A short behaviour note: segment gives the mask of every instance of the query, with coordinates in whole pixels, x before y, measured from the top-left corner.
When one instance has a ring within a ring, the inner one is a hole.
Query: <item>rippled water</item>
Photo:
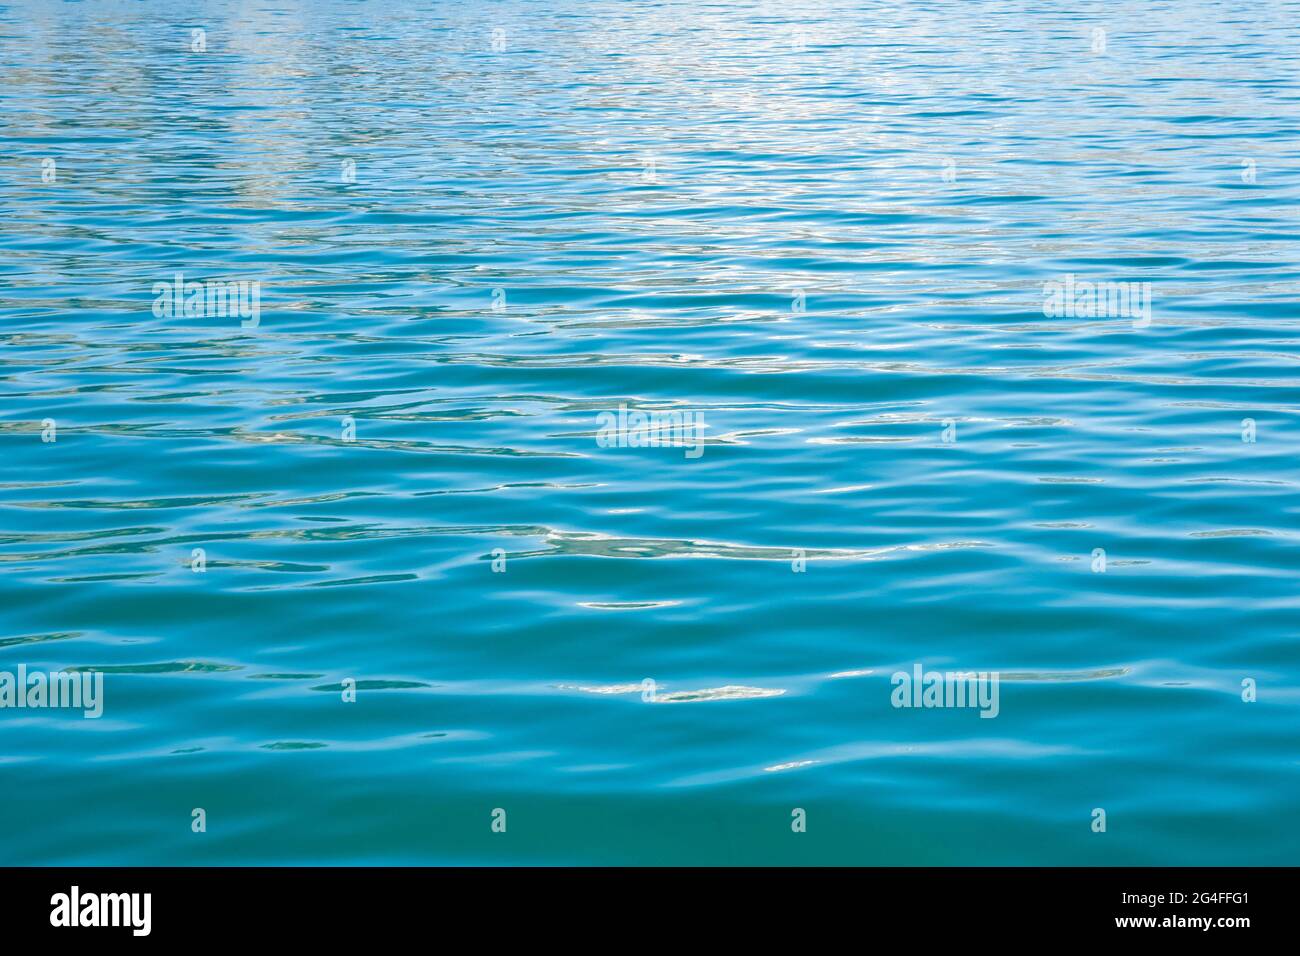
[[[1300,472],[1297,282],[1297,5],[990,3],[262,3],[21,3],[0,8],[2,107],[0,669],[104,671],[104,713],[0,709],[0,863],[1295,863],[1300,855],[1300,657],[1296,554]],[[893,708],[891,674],[914,667],[1000,673],[1000,711]],[[1045,284],[1069,280],[1150,283],[1151,318],[1045,314]],[[621,407],[702,415],[701,445],[605,448],[598,415]],[[155,313],[156,287],[184,279],[260,282],[258,318]]]

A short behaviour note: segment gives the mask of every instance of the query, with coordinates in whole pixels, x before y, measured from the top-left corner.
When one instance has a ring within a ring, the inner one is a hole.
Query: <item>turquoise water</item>
[[[1296,6],[1180,3],[293,3],[22,3],[1,7],[0,669],[102,671],[103,716],[66,709],[0,709],[0,862],[10,864],[457,863],[596,864],[1293,864],[1300,861],[1300,604],[1296,586],[1300,475]],[[894,708],[891,674],[918,666],[1001,675],[996,719],[969,708]],[[1045,314],[1045,288],[1069,282],[1149,283],[1150,322],[1118,314]],[[688,447],[606,447],[598,416],[620,409],[698,414]],[[257,281],[258,316],[155,309],[157,284]]]

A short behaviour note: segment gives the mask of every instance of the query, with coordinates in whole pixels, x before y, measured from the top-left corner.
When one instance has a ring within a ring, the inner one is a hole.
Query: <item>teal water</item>
[[[0,6],[0,375],[0,669],[102,671],[103,717],[56,709],[0,709],[0,864],[1293,864],[1300,861],[1300,626],[1296,554],[1300,496],[1296,5],[989,3],[263,3],[23,3]],[[1000,710],[893,708],[891,674],[914,667],[1000,673]],[[699,449],[603,446],[597,416],[622,406],[702,415]],[[185,279],[259,281],[258,325],[215,314],[155,314],[155,284]],[[1150,282],[1151,324],[1116,315],[1045,315],[1045,283]]]

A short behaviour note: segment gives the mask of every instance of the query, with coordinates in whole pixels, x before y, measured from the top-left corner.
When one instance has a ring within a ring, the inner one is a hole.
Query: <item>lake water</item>
[[[17,3],[0,7],[0,375],[0,672],[102,672],[101,717],[70,708],[0,708],[2,864],[1293,864],[1300,860],[1300,559],[1297,8],[1294,4],[701,2],[265,3]],[[992,707],[897,707],[894,673],[978,672]]]

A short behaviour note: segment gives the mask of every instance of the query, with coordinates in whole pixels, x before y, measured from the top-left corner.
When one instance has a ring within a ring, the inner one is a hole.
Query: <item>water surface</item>
[[[1296,5],[989,3],[319,3],[19,3],[0,7],[0,375],[0,670],[91,668],[105,673],[105,714],[0,709],[0,862],[12,864],[1295,864],[1300,857],[1300,656],[1296,549],[1300,499]],[[1000,711],[892,708],[890,675],[922,667],[1000,673]],[[702,414],[704,449],[601,447],[597,416],[620,407]],[[1078,280],[1151,283],[1152,319],[1044,315],[1044,283]],[[154,285],[187,279],[259,281],[260,319],[154,314]]]

